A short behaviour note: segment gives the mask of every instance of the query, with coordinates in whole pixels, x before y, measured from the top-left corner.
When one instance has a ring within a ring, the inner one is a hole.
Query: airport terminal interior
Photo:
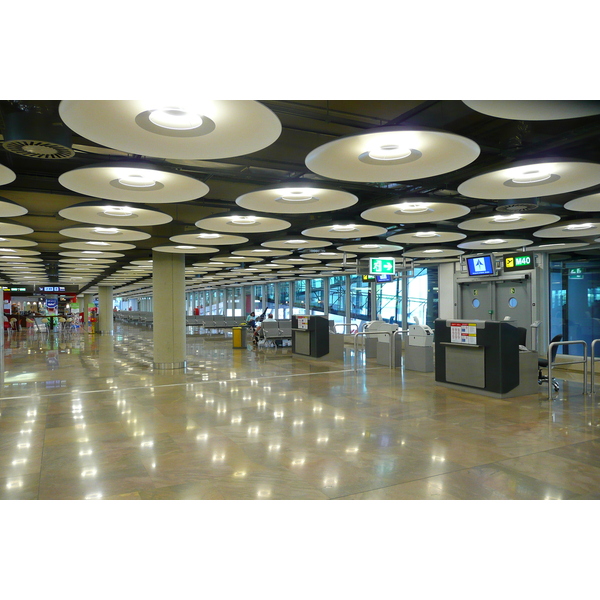
[[[600,101],[334,100],[127,101],[113,100],[1,100],[0,105],[0,275],[5,316],[0,389],[0,498],[8,500],[338,500],[529,500],[596,499],[600,497],[600,439],[595,348],[600,327]]]

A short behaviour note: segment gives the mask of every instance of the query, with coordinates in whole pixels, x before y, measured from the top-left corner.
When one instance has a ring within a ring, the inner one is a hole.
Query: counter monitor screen
[[[381,283],[386,282],[390,282],[393,280],[391,274],[384,274],[382,275],[377,275],[375,276],[376,282]]]
[[[495,275],[494,260],[493,255],[481,255],[483,256],[470,257],[466,258],[468,271],[469,276],[478,276]]]

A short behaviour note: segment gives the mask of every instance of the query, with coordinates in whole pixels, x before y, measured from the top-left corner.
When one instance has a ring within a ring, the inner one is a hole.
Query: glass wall
[[[263,307],[263,285],[255,285],[251,287],[253,287],[254,291],[254,299],[253,310],[257,317],[262,313]]]
[[[351,307],[350,322],[355,326],[361,330],[365,322],[372,320],[371,315],[371,283],[363,281],[362,275],[350,275],[350,295]]]
[[[328,319],[332,320],[336,323],[342,324],[346,322],[346,276],[335,276],[329,278],[329,291],[328,314]],[[350,333],[350,329],[339,326],[335,328],[340,334],[341,332]]]
[[[376,283],[376,309],[377,319],[390,323],[402,324],[402,280],[401,278],[391,282],[381,283]]]
[[[290,282],[286,281],[287,282],[279,282],[278,285],[279,298],[278,309],[278,314],[274,316],[278,319],[291,319],[290,313],[289,298]]]
[[[426,324],[433,328],[435,319],[438,317],[438,267],[414,268],[413,276],[408,279],[407,305],[408,324],[413,324],[416,316],[421,324]]]
[[[296,280],[294,283],[294,297],[293,314],[306,314],[306,280]]]
[[[241,316],[239,317],[246,316],[243,314],[242,293],[242,288],[237,287],[233,289],[235,292],[234,299],[234,316]]]
[[[269,283],[264,285],[266,297],[266,304],[267,312],[273,312],[275,309],[275,283]]]
[[[310,314],[317,315],[325,315],[324,296],[324,279],[318,278],[309,280],[310,290],[310,297],[309,304]]]

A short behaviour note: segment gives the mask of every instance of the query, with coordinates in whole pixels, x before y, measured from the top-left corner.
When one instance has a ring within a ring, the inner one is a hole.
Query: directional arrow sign
[[[370,267],[369,274],[374,275],[394,273],[395,271],[395,259],[386,257],[385,258],[380,257],[376,258],[370,258]]]

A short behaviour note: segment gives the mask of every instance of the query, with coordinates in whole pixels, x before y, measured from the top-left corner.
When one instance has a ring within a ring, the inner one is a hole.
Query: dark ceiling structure
[[[597,211],[574,212],[564,206],[571,200],[600,193],[600,181],[570,191],[541,196],[532,188],[531,197],[484,198],[460,194],[458,186],[476,177],[526,162],[537,163],[552,161],[600,164],[600,114],[569,118],[504,118],[483,113],[460,100],[340,100],[258,101],[279,119],[282,131],[273,143],[257,151],[229,158],[177,159],[134,154],[88,140],[65,124],[59,112],[60,101],[0,100],[0,164],[16,175],[13,181],[0,186],[0,199],[27,209],[25,214],[0,218],[2,223],[27,227],[32,231],[14,237],[37,244],[28,246],[43,263],[48,283],[66,279],[60,275],[68,250],[63,244],[76,241],[59,232],[83,224],[59,214],[62,210],[98,199],[62,186],[59,178],[72,170],[126,162],[192,178],[208,186],[206,195],[181,202],[135,204],[170,215],[169,223],[134,227],[148,235],[95,272],[81,284],[80,291],[88,291],[133,261],[150,261],[154,247],[174,245],[170,237],[200,232],[197,222],[211,216],[240,212],[236,199],[245,194],[275,186],[324,186],[348,192],[359,198],[354,205],[331,211],[297,214],[268,214],[292,223],[284,232],[247,233],[248,242],[219,248],[219,256],[237,249],[254,248],[277,237],[302,237],[305,230],[338,222],[378,224],[386,232],[369,238],[369,242],[385,242],[389,236],[413,232],[420,227],[413,222],[373,223],[360,216],[368,209],[409,200],[462,205],[469,209],[469,215],[427,222],[427,228],[467,235],[459,242],[439,243],[440,248],[456,249],[459,243],[484,239],[489,231],[459,228],[463,221],[503,214],[550,214],[565,222],[600,216],[600,202]],[[305,160],[312,151],[332,141],[391,128],[436,130],[465,137],[479,146],[479,155],[465,166],[435,176],[397,181],[351,181],[328,178],[309,169]],[[583,257],[598,254],[598,232],[582,230],[568,242],[583,242],[577,253]],[[518,237],[539,245],[544,239],[534,234],[542,227],[535,225],[518,229]],[[21,270],[9,268],[7,264],[0,273],[3,283],[23,283]],[[212,257],[208,255],[186,254],[186,266]],[[421,246],[407,242],[393,254],[400,256]],[[330,249],[361,241],[358,237],[334,241]],[[113,284],[115,288],[130,289],[127,282]],[[151,274],[131,278],[139,283]]]

